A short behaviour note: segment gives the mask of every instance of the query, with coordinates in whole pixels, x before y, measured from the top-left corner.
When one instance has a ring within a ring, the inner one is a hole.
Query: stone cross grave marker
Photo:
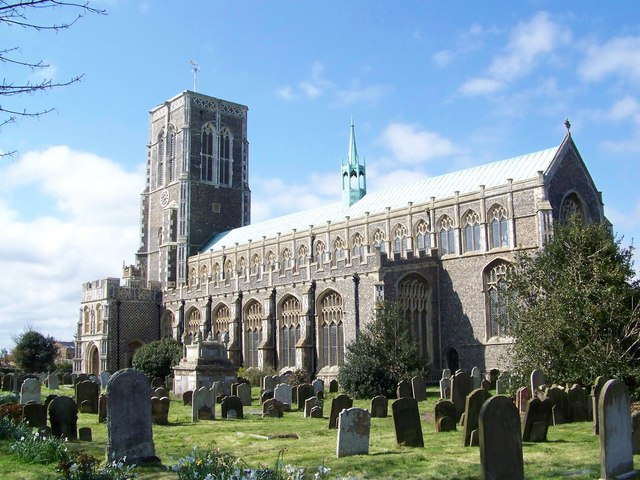
[[[417,401],[410,397],[405,397],[394,401],[392,404],[392,413],[397,441],[398,445],[402,445],[410,447],[424,447],[424,443]]]
[[[353,400],[348,396],[344,394],[340,394],[333,399],[331,405],[330,415],[329,422],[329,429],[337,429],[337,423],[339,414],[343,409],[352,408],[353,404]]]
[[[369,445],[371,418],[367,410],[360,408],[349,408],[341,411],[339,415],[336,453],[337,457],[341,457],[364,454],[368,454],[369,450]]]

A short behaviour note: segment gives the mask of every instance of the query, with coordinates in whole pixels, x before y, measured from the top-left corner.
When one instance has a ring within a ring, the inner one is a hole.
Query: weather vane
[[[197,75],[200,69],[199,65],[191,59],[190,63],[191,65],[191,69],[193,73],[193,91],[196,92],[197,90]]]
[[[564,123],[564,124],[566,128],[568,133],[570,133],[571,124],[568,118],[567,117]]]

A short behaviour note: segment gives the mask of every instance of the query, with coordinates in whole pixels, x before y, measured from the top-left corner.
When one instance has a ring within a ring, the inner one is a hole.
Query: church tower
[[[163,289],[174,288],[186,281],[187,274],[186,267],[188,257],[196,252],[216,233],[247,225],[250,221],[250,192],[248,181],[247,107],[191,91],[185,91],[160,105],[150,111],[150,136],[147,152],[146,184],[141,201],[141,246],[137,254],[137,263],[144,280]]]
[[[349,206],[361,199],[366,193],[366,172],[364,158],[361,164],[357,152],[355,136],[355,129],[353,119],[351,122],[347,164],[342,163],[342,196],[343,204]]]

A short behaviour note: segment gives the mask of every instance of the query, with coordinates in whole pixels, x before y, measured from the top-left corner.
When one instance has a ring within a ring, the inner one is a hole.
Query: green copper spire
[[[366,172],[364,159],[360,162],[357,151],[355,135],[355,127],[352,118],[351,122],[347,164],[342,164],[342,196],[344,204],[350,206],[362,198],[366,193]]]

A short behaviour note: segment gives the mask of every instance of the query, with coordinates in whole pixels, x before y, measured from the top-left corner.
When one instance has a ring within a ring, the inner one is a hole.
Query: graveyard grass
[[[216,449],[239,457],[251,467],[274,467],[280,453],[283,452],[283,463],[305,468],[310,479],[321,464],[330,469],[327,478],[346,477],[375,479],[379,478],[412,479],[477,479],[481,477],[479,447],[462,447],[463,430],[459,425],[456,432],[435,433],[433,425],[433,410],[438,396],[436,388],[429,388],[427,401],[419,402],[425,448],[400,447],[396,445],[392,418],[372,418],[369,455],[336,458],[336,444],[337,430],[328,430],[328,416],[331,398],[336,394],[329,394],[324,407],[325,419],[302,418],[302,411],[286,412],[284,418],[263,418],[259,415],[258,390],[253,388],[253,405],[245,408],[245,418],[241,420],[204,420],[194,424],[190,422],[190,407],[184,407],[181,400],[172,399],[168,426],[153,426],[156,453],[162,461],[162,466],[136,467],[140,479],[176,479],[178,475],[166,469],[191,452],[195,445],[201,450]],[[566,477],[577,480],[599,478],[599,440],[592,432],[592,422],[586,422],[550,427],[547,443],[524,443],[525,475],[527,479],[554,479]],[[2,440],[0,444],[0,471],[4,480],[51,480],[61,478],[54,465],[40,465],[24,464],[8,451],[10,442]],[[79,414],[78,427],[91,427],[94,442],[69,442],[70,449],[82,450],[103,460],[106,443],[106,424],[97,423],[97,415]],[[58,391],[42,390],[43,398],[50,393],[72,396],[72,389],[66,386]],[[300,439],[282,438],[258,438],[295,433]],[[356,401],[353,406],[369,409],[369,401]],[[634,464],[639,465],[640,456],[636,456]],[[219,416],[220,409],[218,404],[215,412]]]

